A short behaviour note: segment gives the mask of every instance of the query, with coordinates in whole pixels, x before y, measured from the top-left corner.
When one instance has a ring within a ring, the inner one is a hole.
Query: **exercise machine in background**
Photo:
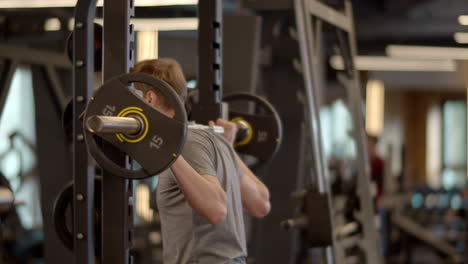
[[[300,59],[295,61],[296,68],[304,76],[306,110],[305,108],[304,144],[308,145],[304,149],[302,157],[312,157],[312,166],[308,166],[306,159],[298,165],[303,168],[309,168],[298,178],[298,185],[301,190],[300,194],[296,194],[299,204],[296,217],[283,222],[283,228],[299,228],[303,233],[296,261],[301,264],[303,260],[310,258],[308,254],[309,248],[321,248],[325,250],[317,255],[325,256],[327,263],[383,263],[382,254],[371,193],[368,156],[362,108],[359,75],[354,64],[354,59],[356,55],[356,41],[354,27],[353,9],[350,1],[345,0],[343,5],[337,4],[335,8],[315,0],[294,0],[294,7],[296,26],[292,35],[296,37],[300,50]],[[354,139],[357,153],[355,163],[357,169],[355,184],[354,195],[348,196],[344,201],[353,199],[356,201],[350,212],[348,207],[352,204],[344,202],[339,203],[339,194],[332,192],[328,168],[322,141],[320,118],[320,98],[326,88],[323,79],[323,72],[324,46],[333,44],[338,53],[343,57],[345,66],[343,72],[338,73],[339,82],[345,87],[347,98],[346,103],[352,114],[353,126],[352,134]],[[336,33],[336,37],[332,43],[329,38],[325,38],[323,33],[326,26]]]

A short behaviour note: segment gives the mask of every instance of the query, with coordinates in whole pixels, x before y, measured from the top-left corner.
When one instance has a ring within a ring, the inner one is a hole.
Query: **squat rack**
[[[94,23],[96,4],[96,0],[79,0],[75,9],[73,69],[73,168],[74,190],[74,226],[73,230],[75,263],[82,263],[91,264],[95,263],[95,247],[101,245],[101,263],[131,263],[131,257],[129,253],[131,244],[131,232],[133,209],[130,199],[132,198],[132,187],[130,181],[103,171],[102,198],[102,218],[101,223],[102,241],[95,241],[93,217],[94,213],[94,184],[95,172],[93,164],[91,164],[84,139],[83,125],[79,115],[85,111],[87,103],[91,98],[94,88],[93,74],[94,70]],[[107,80],[115,76],[127,73],[133,65],[134,52],[132,43],[134,38],[133,27],[129,22],[134,13],[133,0],[120,0],[111,2],[107,0],[104,4],[104,26],[103,79]],[[103,148],[108,152],[108,156],[115,161],[129,168],[129,163],[125,155],[103,141]],[[94,242],[102,244],[96,246]]]
[[[93,56],[94,38],[94,27],[93,23],[95,18],[96,0],[78,0],[75,10],[75,18],[73,44],[73,92],[72,96],[73,108],[72,106],[73,120],[72,167],[74,184],[73,205],[73,219],[74,263],[95,264],[94,241],[94,223],[92,217],[94,210],[94,184],[95,172],[88,155],[84,137],[83,126],[79,116],[85,110],[87,101],[90,99],[93,91],[93,84],[94,60]]]
[[[93,93],[94,51],[94,23],[96,4],[97,0],[78,0],[75,10],[75,17],[73,47],[73,158],[74,200],[74,257],[75,263],[92,264],[96,263],[95,256],[95,243],[101,243],[101,263],[127,264],[133,262],[130,254],[133,211],[132,198],[132,182],[107,172],[103,170],[102,195],[102,218],[101,223],[102,241],[94,241],[93,205],[94,183],[94,166],[90,161],[84,138],[82,121],[80,117]],[[222,109],[221,99],[222,89],[222,52],[221,48],[222,28],[222,0],[204,0],[199,2],[199,34],[207,37],[199,38],[199,81],[200,101],[198,105],[197,121],[204,122],[215,119],[221,115]],[[134,16],[134,0],[128,0],[104,1],[103,54],[103,81],[128,72],[134,64],[134,29],[130,22],[130,17]],[[103,142],[103,148],[109,157],[115,162],[130,168],[130,163],[127,157],[115,148]]]

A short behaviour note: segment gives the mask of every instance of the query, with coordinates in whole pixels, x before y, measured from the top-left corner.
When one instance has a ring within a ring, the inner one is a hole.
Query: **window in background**
[[[197,80],[195,79],[191,79],[187,80],[187,88],[189,89],[193,89],[197,88]]]
[[[353,128],[352,117],[350,111],[342,100],[337,100],[331,105],[322,107],[320,113],[323,150],[327,158],[332,156],[342,158],[352,158],[356,157],[356,152],[355,143],[351,133]]]
[[[466,103],[463,101],[448,101],[443,104],[443,160],[442,179],[443,185],[447,190],[456,187],[461,188],[465,186],[466,182],[466,156],[467,144],[466,140],[467,134],[466,111]]]
[[[35,116],[33,90],[32,75],[30,68],[26,67],[18,67],[15,73],[8,93],[3,111],[0,117],[0,171],[5,175],[14,191],[16,200],[23,203],[17,209],[19,215],[22,223],[25,228],[31,228],[40,227],[42,219],[40,208],[39,186],[39,182],[35,174],[36,162],[36,157],[33,149],[35,144]]]

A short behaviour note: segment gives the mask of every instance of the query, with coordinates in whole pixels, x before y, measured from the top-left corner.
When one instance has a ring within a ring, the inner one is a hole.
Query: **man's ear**
[[[149,90],[147,92],[146,90],[145,98],[144,96],[146,102],[150,104],[153,104],[154,103],[156,99],[156,95],[153,91]]]

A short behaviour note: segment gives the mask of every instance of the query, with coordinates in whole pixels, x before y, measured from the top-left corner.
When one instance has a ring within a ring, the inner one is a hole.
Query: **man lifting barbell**
[[[182,153],[167,171],[161,172],[157,192],[157,202],[162,224],[162,230],[164,245],[164,263],[244,263],[247,255],[243,215],[243,209],[253,216],[261,218],[267,215],[270,210],[269,193],[268,189],[241,160],[233,148],[233,143],[236,137],[237,127],[234,123],[220,119],[210,124],[224,127],[223,137],[209,130],[189,130]],[[177,94],[184,100],[187,92],[185,79],[180,66],[174,59],[158,59],[139,62],[132,71],[149,74],[168,83]],[[143,92],[144,100],[148,103],[170,116],[174,116],[174,110],[161,93],[148,85],[135,83],[135,88]]]

